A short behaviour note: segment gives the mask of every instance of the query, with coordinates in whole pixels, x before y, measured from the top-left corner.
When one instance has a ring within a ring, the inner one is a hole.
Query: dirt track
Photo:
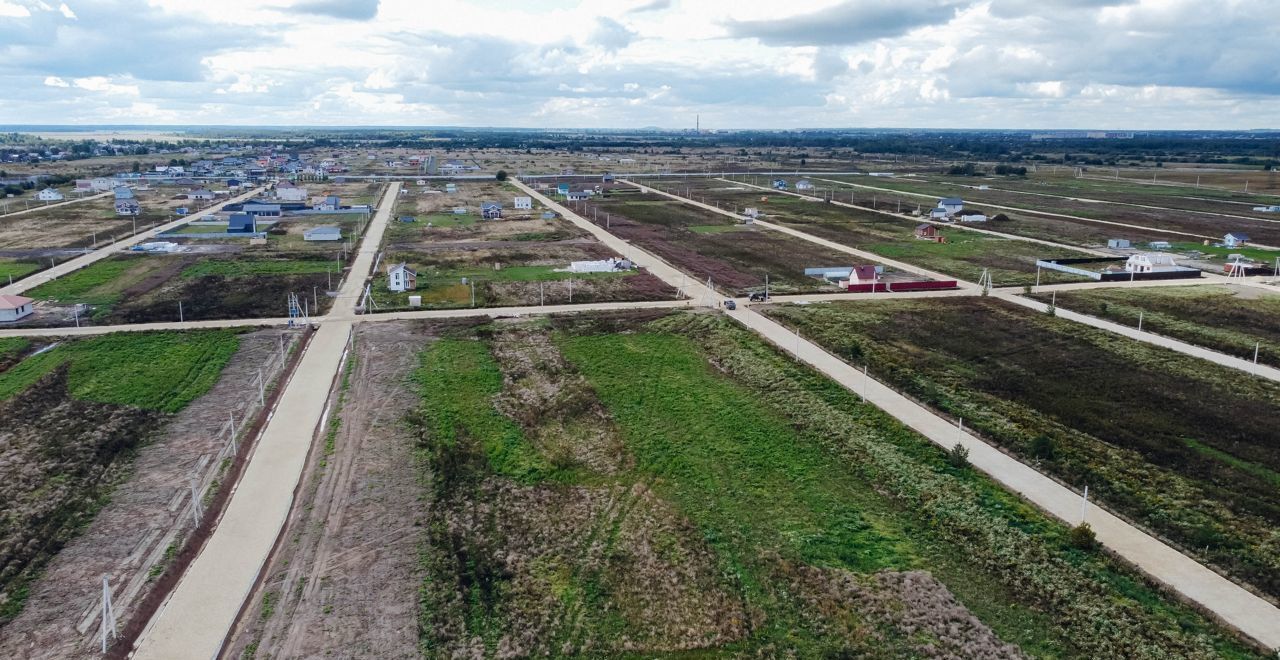
[[[411,439],[400,418],[416,404],[416,394],[404,383],[417,365],[418,350],[427,340],[419,324],[408,322],[359,325],[354,342],[355,365],[337,417],[341,422],[330,452],[312,452],[299,498],[285,527],[284,542],[265,570],[265,578],[223,655],[237,658],[251,645],[259,657],[348,656],[394,658],[417,657],[417,591],[422,579],[416,561],[424,516]],[[264,614],[264,596],[272,602],[273,614]]]

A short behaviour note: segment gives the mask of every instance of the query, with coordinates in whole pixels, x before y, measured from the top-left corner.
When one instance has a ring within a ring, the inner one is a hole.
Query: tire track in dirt
[[[399,425],[400,417],[417,403],[415,392],[404,384],[417,365],[418,347],[429,339],[412,323],[369,324],[357,330],[352,356],[356,360],[342,404],[331,413],[341,420],[330,454],[321,445],[310,458],[304,487],[287,524],[281,547],[268,565],[265,583],[256,591],[224,652],[224,657],[310,657],[329,654],[384,658],[417,657],[417,597],[416,548],[420,542],[421,503],[411,438]]]

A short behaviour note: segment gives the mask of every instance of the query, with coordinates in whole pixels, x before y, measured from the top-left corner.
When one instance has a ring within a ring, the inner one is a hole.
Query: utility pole
[[[1138,321],[1137,330],[1140,331],[1142,330],[1143,321],[1144,317],[1144,311],[1140,309],[1140,313]]]
[[[180,323],[184,322],[184,318],[182,301],[179,301],[178,305],[179,309]]]
[[[104,655],[107,651],[109,639],[115,639],[118,635],[116,618],[113,606],[108,576],[104,574],[102,578],[102,617],[100,629],[101,637],[101,650]]]
[[[265,383],[262,370],[260,367],[258,370],[258,375],[260,395],[260,405],[265,406]]]
[[[1080,524],[1084,524],[1086,520],[1088,499],[1088,485],[1085,485],[1082,496]]]
[[[1255,350],[1253,358],[1253,363],[1256,365],[1258,362],[1260,347],[1260,341],[1255,343]]]

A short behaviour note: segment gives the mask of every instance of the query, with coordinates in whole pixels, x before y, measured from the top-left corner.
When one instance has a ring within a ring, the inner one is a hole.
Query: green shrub
[[[1053,460],[1055,447],[1052,439],[1046,435],[1042,434],[1036,436],[1030,444],[1030,453],[1033,457],[1044,460]]]
[[[952,466],[959,469],[967,468],[970,466],[969,459],[969,450],[961,444],[957,442],[951,449],[947,451],[947,462]]]
[[[1083,523],[1071,528],[1068,534],[1068,541],[1071,546],[1078,549],[1088,551],[1093,551],[1099,547],[1095,532],[1093,531],[1088,523]]]

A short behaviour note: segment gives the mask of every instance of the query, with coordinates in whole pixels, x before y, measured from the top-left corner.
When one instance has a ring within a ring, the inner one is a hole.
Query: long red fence
[[[959,288],[956,281],[910,281],[893,283],[879,282],[864,284],[852,284],[848,285],[848,291],[858,293],[893,292],[906,292],[953,289]]]

